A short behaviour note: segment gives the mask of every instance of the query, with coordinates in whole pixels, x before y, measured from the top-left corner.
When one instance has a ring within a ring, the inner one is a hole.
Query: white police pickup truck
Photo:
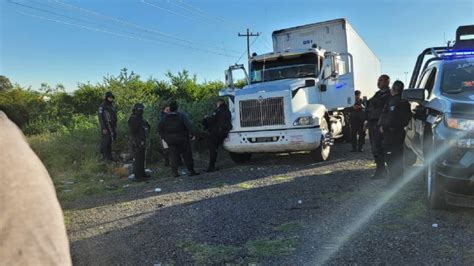
[[[412,108],[415,112],[414,117],[407,128],[406,146],[424,161],[427,192],[430,208],[441,209],[449,205],[466,206],[474,206],[474,25],[459,27],[456,34],[456,41],[453,47],[442,47],[428,48],[419,55],[411,80],[409,88],[403,92],[403,97],[411,102]],[[426,55],[432,57],[427,59]]]

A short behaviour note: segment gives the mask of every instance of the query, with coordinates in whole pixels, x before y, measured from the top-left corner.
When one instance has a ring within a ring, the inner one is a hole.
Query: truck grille
[[[275,98],[259,99],[245,100],[239,102],[240,110],[240,123],[241,127],[255,127],[262,126],[281,125],[285,125],[284,108],[284,97],[273,97]]]

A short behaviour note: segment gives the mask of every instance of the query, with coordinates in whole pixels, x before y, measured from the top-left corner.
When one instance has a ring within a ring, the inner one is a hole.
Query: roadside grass
[[[291,222],[284,223],[274,227],[273,228],[274,231],[279,232],[287,233],[294,232],[299,230],[303,227],[302,223],[294,221],[289,221]]]
[[[237,256],[241,248],[232,246],[220,245],[199,244],[192,241],[185,241],[178,244],[179,247],[183,248],[186,252],[190,253],[195,263],[199,265],[222,264],[233,261]]]
[[[64,222],[66,229],[70,229],[69,228],[71,224],[71,219],[72,221],[71,214],[73,214],[69,211],[64,211],[63,214],[64,218]]]
[[[251,240],[244,245],[248,252],[248,254],[251,258],[264,259],[262,258],[281,256],[287,256],[292,254],[296,249],[298,243],[298,239],[295,237],[283,237],[285,238],[267,239],[263,239]]]
[[[108,194],[113,195],[122,193],[124,191],[123,186],[128,183],[128,169],[115,164],[106,164],[99,159],[99,135],[97,132],[96,126],[91,124],[89,127],[85,126],[79,129],[75,129],[68,131],[52,133],[46,133],[30,136],[27,138],[30,145],[46,167],[53,181],[58,198],[62,202],[66,202],[73,201],[81,197],[100,194]],[[165,176],[166,174],[164,169],[160,169],[154,176]]]

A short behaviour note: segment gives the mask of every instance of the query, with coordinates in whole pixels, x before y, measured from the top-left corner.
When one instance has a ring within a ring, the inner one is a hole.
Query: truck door
[[[423,140],[425,128],[427,111],[425,107],[421,104],[415,102],[411,102],[411,108],[415,113],[414,117],[407,126],[407,137],[411,140],[411,144],[416,151],[420,154],[423,154]],[[421,76],[420,81],[417,87],[419,89],[425,89],[425,101],[429,99],[434,85],[436,74],[436,68],[431,68],[424,71]]]
[[[225,97],[229,97],[229,108],[233,114],[234,111],[234,99],[236,87],[237,83],[242,83],[244,84],[239,84],[244,86],[249,84],[249,79],[245,67],[241,64],[236,64],[229,67],[225,72],[225,80],[226,88],[221,89],[219,92],[219,96]]]
[[[321,103],[325,105],[328,110],[336,110],[351,107],[354,103],[354,86],[352,62],[352,56],[349,54],[333,54],[327,54],[323,62],[320,75],[321,85],[320,84]]]

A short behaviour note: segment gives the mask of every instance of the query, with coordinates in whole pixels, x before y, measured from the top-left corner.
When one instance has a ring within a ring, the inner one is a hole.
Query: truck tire
[[[229,154],[233,162],[234,161],[236,163],[244,163],[251,160],[252,153],[238,153],[230,152]]]
[[[325,135],[329,132],[328,125],[325,119],[322,119],[321,122],[320,127],[322,131],[321,142],[321,143],[317,149],[312,152],[316,161],[325,161],[329,158],[330,152],[330,146],[325,140]]]
[[[427,149],[428,153],[425,153],[425,177],[427,185],[427,192],[428,204],[431,209],[436,209],[441,210],[447,208],[446,199],[446,194],[444,189],[444,185],[440,175],[437,173],[436,164],[436,158],[432,160],[426,158],[426,154],[435,154],[435,149],[432,139],[429,144],[429,148]]]
[[[426,170],[427,190],[428,201],[430,209],[436,209],[441,210],[447,208],[446,199],[446,195],[442,181],[440,177],[435,168],[434,163],[430,163]]]

